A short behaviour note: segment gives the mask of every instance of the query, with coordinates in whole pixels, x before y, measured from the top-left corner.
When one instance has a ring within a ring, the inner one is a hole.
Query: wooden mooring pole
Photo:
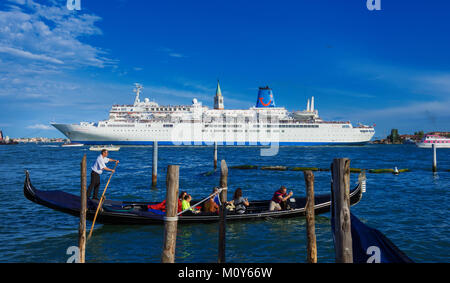
[[[349,195],[350,189],[350,161],[347,157],[342,159],[334,159],[332,166],[332,212],[334,215],[334,219],[335,231],[334,235],[335,239],[335,258],[337,263],[353,263],[352,239],[351,232],[350,209],[350,199]]]
[[[152,175],[152,187],[156,187],[157,183],[157,178],[158,160],[158,143],[159,142],[155,141],[153,143],[153,158]]]
[[[217,149],[218,151],[217,145],[218,147],[217,142],[214,142],[214,170],[218,169],[217,168]]]
[[[166,213],[165,220],[164,243],[162,255],[162,263],[174,263],[175,259],[175,253],[177,230],[178,195],[179,187],[179,166],[173,165],[168,166],[166,181]]]
[[[226,244],[225,246],[226,238],[226,219],[227,211],[226,207],[227,197],[227,186],[228,168],[225,160],[221,160],[221,165],[220,188],[223,189],[220,196],[221,204],[219,211],[220,218],[219,223],[219,235],[218,258],[218,263],[226,263]]]
[[[79,235],[79,257],[80,255],[79,263],[85,263],[85,258],[86,236],[86,223],[87,201],[87,194],[86,189],[87,185],[86,168],[87,168],[86,161],[86,153],[83,157],[81,164],[81,178],[80,182],[81,186],[80,195],[80,212]]]
[[[437,172],[437,158],[436,153],[437,155],[436,149],[436,145],[434,144],[432,144],[433,156],[432,170],[433,172]]]
[[[314,175],[312,171],[304,171],[304,175],[307,195],[307,200],[305,209],[306,211],[307,233],[307,259],[308,263],[317,263],[317,250],[315,230],[315,211],[314,207],[315,203],[314,194]]]

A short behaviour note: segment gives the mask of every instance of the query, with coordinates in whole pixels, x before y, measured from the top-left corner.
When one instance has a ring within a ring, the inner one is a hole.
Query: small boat
[[[98,223],[107,224],[121,224],[126,225],[130,224],[141,225],[164,224],[164,219],[165,213],[159,210],[148,209],[148,205],[156,205],[160,202],[137,202],[105,200],[99,213],[97,220]],[[26,198],[33,202],[64,213],[79,217],[80,213],[80,196],[58,190],[52,191],[44,191],[36,189],[31,183],[28,170],[26,176],[24,184],[24,194]],[[270,218],[288,218],[305,216],[306,197],[299,197],[290,199],[289,205],[291,209],[279,211],[269,211],[269,206],[270,200],[255,201],[251,201],[244,214],[239,214],[232,212],[227,212],[227,221],[256,220]],[[220,221],[218,214],[214,213],[201,212],[196,214],[189,211],[179,216],[178,223],[207,223]],[[315,214],[326,213],[330,211],[331,203],[331,194],[315,195]],[[350,191],[350,201],[351,205],[357,204],[362,198],[362,181],[355,188]],[[89,199],[87,203],[87,220],[93,220],[98,204],[98,200]]]
[[[450,148],[450,138],[444,137],[437,135],[426,135],[420,142],[416,143],[416,146],[420,148],[432,148],[433,143],[437,148]]]
[[[109,151],[119,151],[120,149],[120,147],[111,145],[107,146],[92,146],[88,149],[91,151],[101,151],[105,149]]]
[[[62,144],[61,147],[83,147],[84,145],[85,144],[77,143],[64,143],[66,144]]]

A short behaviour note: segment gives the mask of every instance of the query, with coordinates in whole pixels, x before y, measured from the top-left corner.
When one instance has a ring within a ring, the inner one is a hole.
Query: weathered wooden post
[[[434,144],[432,144],[433,155],[433,159],[432,170],[433,172],[437,172],[437,160],[436,153],[437,155],[436,149],[436,145]]]
[[[217,142],[214,142],[214,170],[218,169],[217,168],[217,149],[218,151],[217,145],[218,147]]]
[[[315,230],[315,211],[314,207],[315,203],[314,194],[314,175],[312,171],[304,171],[304,175],[307,195],[307,200],[305,209],[306,211],[307,233],[307,259],[308,263],[317,263],[317,250]]]
[[[177,225],[178,199],[177,201],[179,186],[179,166],[173,165],[168,166],[166,181],[166,211],[165,222],[164,243],[162,255],[162,263],[174,263],[177,231]]]
[[[220,196],[221,204],[219,211],[220,218],[219,223],[219,236],[218,259],[218,263],[225,263],[226,259],[225,255],[226,255],[225,249],[226,245],[225,243],[226,239],[226,219],[227,211],[226,207],[227,197],[227,186],[228,168],[225,160],[221,160],[221,165],[220,188],[223,189]]]
[[[79,247],[80,263],[85,263],[85,257],[86,235],[86,223],[87,201],[87,197],[86,188],[87,184],[86,171],[86,153],[83,157],[81,164],[81,178],[80,182],[81,186],[80,195],[80,212],[79,235]]]
[[[350,161],[347,157],[342,159],[334,159],[332,166],[332,212],[334,215],[334,222],[335,230],[334,234],[335,240],[335,257],[337,263],[352,263],[353,261],[351,228],[350,213],[350,199],[349,195],[350,189]]]
[[[155,141],[153,143],[153,159],[152,176],[152,187],[156,187],[157,183],[157,177],[158,159],[158,143],[159,142]]]

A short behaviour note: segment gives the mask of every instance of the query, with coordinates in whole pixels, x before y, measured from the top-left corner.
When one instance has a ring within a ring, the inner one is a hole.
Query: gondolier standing
[[[94,164],[91,168],[92,169],[91,174],[91,181],[87,192],[87,196],[89,199],[93,189],[94,189],[93,198],[98,200],[98,194],[100,183],[100,176],[103,172],[103,170],[104,170],[112,172],[116,171],[107,167],[106,168],[106,163],[111,162],[109,161],[119,163],[119,161],[118,160],[110,159],[106,156],[108,156],[108,151],[104,149],[101,153],[97,158]]]

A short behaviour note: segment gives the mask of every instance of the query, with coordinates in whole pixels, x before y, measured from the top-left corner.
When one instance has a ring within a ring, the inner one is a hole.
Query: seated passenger
[[[165,212],[166,210],[166,200],[165,200],[161,202],[161,203],[153,205],[148,205],[147,208],[149,210],[159,210]],[[182,201],[184,197],[187,193],[183,191],[180,194],[178,201],[178,213],[182,211]]]
[[[189,210],[194,213],[198,213],[198,211],[194,208],[191,207],[190,202],[192,199],[192,197],[188,194],[187,193],[184,197],[184,200],[182,202],[182,211]]]
[[[237,188],[234,194],[233,199],[232,201],[228,202],[229,203],[234,205],[234,209],[237,214],[241,214],[245,213],[247,205],[248,207],[249,205],[248,199],[244,199],[242,195],[242,190],[241,188]]]
[[[277,210],[277,211],[286,209],[287,207],[287,201],[293,194],[292,190],[288,195],[286,187],[282,186],[281,187],[281,188],[275,192],[271,201],[270,202],[269,210],[272,211]]]
[[[182,202],[185,196],[186,194],[187,196],[187,192],[183,191],[182,191],[179,196],[178,201],[178,213],[182,211]]]
[[[215,194],[209,198],[208,201],[206,201],[203,207],[203,211],[206,212],[215,213],[218,211],[219,207],[220,206],[216,203],[215,199],[217,196],[218,190],[219,192],[218,188],[214,188],[213,190],[213,194]]]

